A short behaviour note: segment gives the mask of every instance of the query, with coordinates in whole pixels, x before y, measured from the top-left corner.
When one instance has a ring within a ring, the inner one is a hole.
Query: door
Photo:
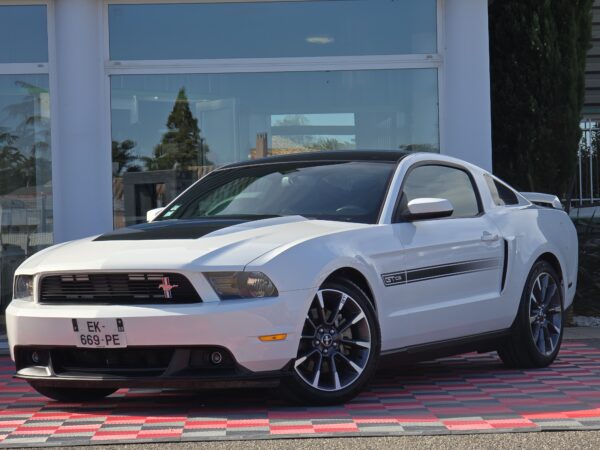
[[[388,253],[385,263],[386,272],[382,278],[385,286],[388,329],[392,329],[387,350],[413,345],[441,341],[493,331],[493,308],[489,308],[490,302],[498,301],[501,290],[504,250],[504,246],[499,230],[483,210],[478,191],[470,173],[464,168],[435,164],[414,166],[407,174],[401,190],[394,221],[392,225],[395,251]],[[417,198],[441,198],[449,200],[453,206],[453,214],[447,218],[407,221],[402,218],[408,202]]]

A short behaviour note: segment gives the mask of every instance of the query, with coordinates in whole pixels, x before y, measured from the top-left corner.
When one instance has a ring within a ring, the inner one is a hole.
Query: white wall
[[[110,143],[106,130],[105,115],[104,68],[102,52],[102,0],[55,0],[53,12],[55,52],[50,70],[51,79],[53,175],[55,242],[60,242],[112,230],[112,192]]]
[[[445,0],[445,7],[443,71],[441,92],[442,96],[440,113],[444,153],[453,156],[467,160],[488,170],[492,168],[491,116],[490,93],[488,12],[488,0]]]

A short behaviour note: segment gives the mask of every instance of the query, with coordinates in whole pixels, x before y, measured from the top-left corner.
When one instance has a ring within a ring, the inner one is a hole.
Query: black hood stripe
[[[216,220],[201,220],[185,221],[181,220],[165,221],[161,221],[133,226],[116,230],[97,237],[94,241],[128,241],[151,240],[176,240],[187,239],[191,240],[200,238],[215,231],[247,222],[247,220],[233,219],[220,219]]]

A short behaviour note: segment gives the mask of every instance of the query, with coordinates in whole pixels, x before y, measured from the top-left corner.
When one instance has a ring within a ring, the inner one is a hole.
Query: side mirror
[[[164,209],[165,208],[157,208],[147,211],[146,215],[146,219],[148,223],[152,222]]]
[[[447,217],[451,216],[454,210],[450,201],[446,199],[434,198],[419,198],[409,201],[407,207],[401,216],[408,221],[424,220]]]

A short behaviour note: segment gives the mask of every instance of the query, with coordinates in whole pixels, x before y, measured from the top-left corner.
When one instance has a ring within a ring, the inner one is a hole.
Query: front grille
[[[85,372],[97,374],[111,374],[125,376],[159,376],[168,368],[174,353],[174,349],[166,348],[131,349],[79,349],[65,348],[51,350],[50,354],[54,371],[58,374],[66,372]]]
[[[140,304],[187,304],[201,302],[201,298],[186,277],[180,274],[172,273],[97,273],[93,274],[72,274],[54,275],[43,277],[40,286],[40,303],[93,304],[133,305]]]
[[[174,377],[203,378],[223,377],[248,374],[247,370],[239,367],[230,351],[220,346],[174,347],[156,346],[103,349],[89,348],[61,347],[52,348],[44,347],[16,346],[15,351],[15,364],[18,372],[25,368],[39,367],[48,367],[55,375],[77,376],[82,377],[104,375],[127,377]],[[219,361],[213,358],[218,353]]]

